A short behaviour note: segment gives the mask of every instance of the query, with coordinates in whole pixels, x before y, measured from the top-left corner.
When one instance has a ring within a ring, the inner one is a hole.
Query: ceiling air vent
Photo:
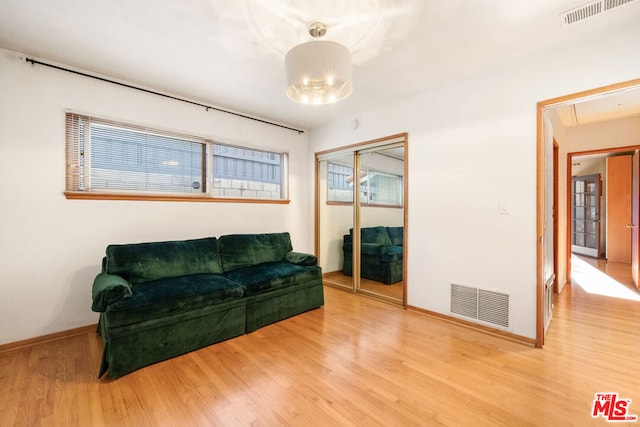
[[[633,1],[635,0],[604,0],[604,10],[606,11]]]
[[[628,3],[633,2],[637,0],[597,0],[565,12],[560,15],[563,27],[579,22]]]

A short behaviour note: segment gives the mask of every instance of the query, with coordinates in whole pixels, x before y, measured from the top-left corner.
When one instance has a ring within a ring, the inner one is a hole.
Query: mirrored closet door
[[[325,284],[401,305],[406,301],[405,282],[404,277],[406,269],[405,255],[406,171],[405,162],[406,134],[316,154],[317,186],[316,197],[316,246]]]
[[[331,285],[349,290],[353,290],[353,267],[350,240],[353,227],[354,212],[353,199],[353,186],[352,181],[354,166],[354,158],[353,153],[338,153],[320,158],[317,162],[318,189],[317,194],[318,217],[316,235],[320,238],[316,239],[319,244],[318,257],[325,276],[325,281],[329,281]]]

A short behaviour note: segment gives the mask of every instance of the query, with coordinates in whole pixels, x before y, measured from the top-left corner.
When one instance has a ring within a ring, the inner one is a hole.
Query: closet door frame
[[[403,243],[404,247],[403,260],[403,297],[400,305],[407,307],[407,295],[408,283],[407,276],[408,254],[408,225],[408,191],[409,187],[408,178],[408,133],[400,133],[377,139],[340,147],[315,153],[314,217],[314,242],[315,254],[318,258],[318,262],[322,266],[320,241],[321,237],[320,192],[327,190],[320,187],[320,163],[333,157],[345,156],[351,153],[354,157],[354,174],[360,170],[360,163],[359,154],[370,152],[402,144],[404,148],[403,202]],[[360,213],[361,207],[359,186],[354,184],[353,205],[353,253],[352,292],[379,299],[389,302],[398,303],[394,298],[386,298],[375,293],[360,289]]]

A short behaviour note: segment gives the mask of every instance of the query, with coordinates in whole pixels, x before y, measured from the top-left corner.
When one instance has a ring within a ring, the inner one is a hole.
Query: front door
[[[594,257],[598,257],[600,253],[600,174],[581,176],[572,178],[572,252],[575,253]]]

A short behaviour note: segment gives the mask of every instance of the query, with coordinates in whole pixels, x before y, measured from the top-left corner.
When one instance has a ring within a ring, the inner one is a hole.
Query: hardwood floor
[[[572,254],[572,265],[574,265],[572,271],[572,276],[581,272],[579,266],[585,264],[594,268],[620,284],[637,293],[638,289],[633,282],[631,268],[631,264],[614,262],[610,262],[604,259]],[[578,260],[577,265],[576,265],[576,259]]]
[[[590,417],[595,392],[617,392],[621,398],[631,399],[630,414],[640,414],[640,389],[637,382],[640,369],[640,303],[590,294],[570,284],[556,300],[554,316],[543,350],[489,335],[392,305],[326,287],[326,306],[244,335],[140,370],[114,381],[96,378],[102,345],[93,332],[0,353],[0,426],[96,426],[321,425],[378,425],[529,426],[606,425],[605,420]]]

